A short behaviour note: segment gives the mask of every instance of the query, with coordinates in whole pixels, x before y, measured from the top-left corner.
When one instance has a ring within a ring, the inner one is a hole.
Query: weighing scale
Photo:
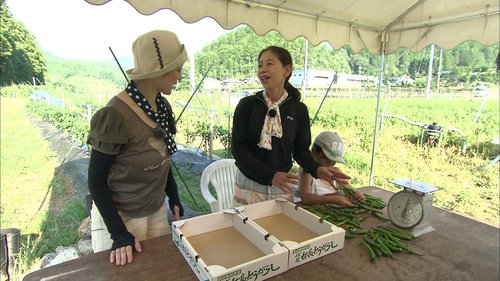
[[[434,230],[434,228],[429,225],[429,220],[432,212],[433,196],[432,192],[442,189],[441,188],[422,182],[407,178],[391,180],[390,182],[404,189],[396,193],[389,199],[387,206],[387,212],[390,220],[389,224],[399,230],[410,233],[416,237]]]

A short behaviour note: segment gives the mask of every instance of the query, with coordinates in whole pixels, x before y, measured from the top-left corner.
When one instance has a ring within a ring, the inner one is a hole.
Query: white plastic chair
[[[205,168],[200,179],[200,186],[203,197],[209,203],[212,213],[233,207],[233,198],[235,178],[237,169],[234,159],[221,159],[212,163]],[[212,195],[209,189],[209,184],[212,185],[216,192],[217,199]]]

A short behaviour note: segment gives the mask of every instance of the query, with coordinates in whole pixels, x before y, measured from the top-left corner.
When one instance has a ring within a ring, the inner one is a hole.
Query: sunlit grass
[[[30,124],[24,108],[26,99],[2,98],[1,103],[1,199],[2,211],[1,222],[2,228],[12,227],[20,228],[23,234],[38,232],[43,218],[42,214],[47,211],[48,203],[44,198],[50,198],[50,185],[55,165],[55,159],[53,159],[47,143],[41,137],[40,132]]]
[[[19,253],[14,260],[10,260],[10,275],[12,280],[16,280],[31,269],[45,254],[55,251],[55,247],[74,245],[78,239],[77,229],[81,221],[86,215],[83,203],[64,190],[61,180],[54,175],[56,160],[47,143],[43,138],[40,131],[30,123],[25,107],[27,102],[25,98],[14,98],[1,96],[1,137],[0,141],[1,149],[1,190],[0,194],[1,208],[0,224],[2,228],[19,228],[21,232]]]

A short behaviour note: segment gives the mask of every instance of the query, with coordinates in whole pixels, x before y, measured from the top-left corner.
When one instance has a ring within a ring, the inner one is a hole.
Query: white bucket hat
[[[323,151],[326,157],[333,161],[341,163],[345,163],[343,157],[344,145],[343,141],[339,135],[335,132],[328,131],[324,131],[319,134],[314,140],[314,144],[318,145]]]
[[[134,58],[134,68],[126,71],[128,76],[132,80],[136,80],[152,78],[160,76],[181,66],[187,61],[187,53],[185,47],[180,42],[175,34],[169,31],[159,30],[155,30],[142,35],[135,40],[132,47]]]

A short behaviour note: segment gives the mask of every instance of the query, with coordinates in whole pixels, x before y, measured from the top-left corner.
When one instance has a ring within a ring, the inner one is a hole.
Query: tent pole
[[[306,94],[305,93],[307,89],[308,73],[308,44],[309,46],[308,40],[309,39],[305,38],[305,46],[304,65],[304,73],[302,85],[302,93]]]
[[[377,136],[378,129],[379,111],[380,104],[381,88],[383,80],[384,66],[385,54],[385,50],[382,50],[381,56],[381,60],[379,76],[378,88],[377,95],[376,114],[375,119],[374,132],[372,148],[371,162],[370,171],[369,181],[369,185],[372,186],[374,185],[374,170],[375,156],[375,152]]]

